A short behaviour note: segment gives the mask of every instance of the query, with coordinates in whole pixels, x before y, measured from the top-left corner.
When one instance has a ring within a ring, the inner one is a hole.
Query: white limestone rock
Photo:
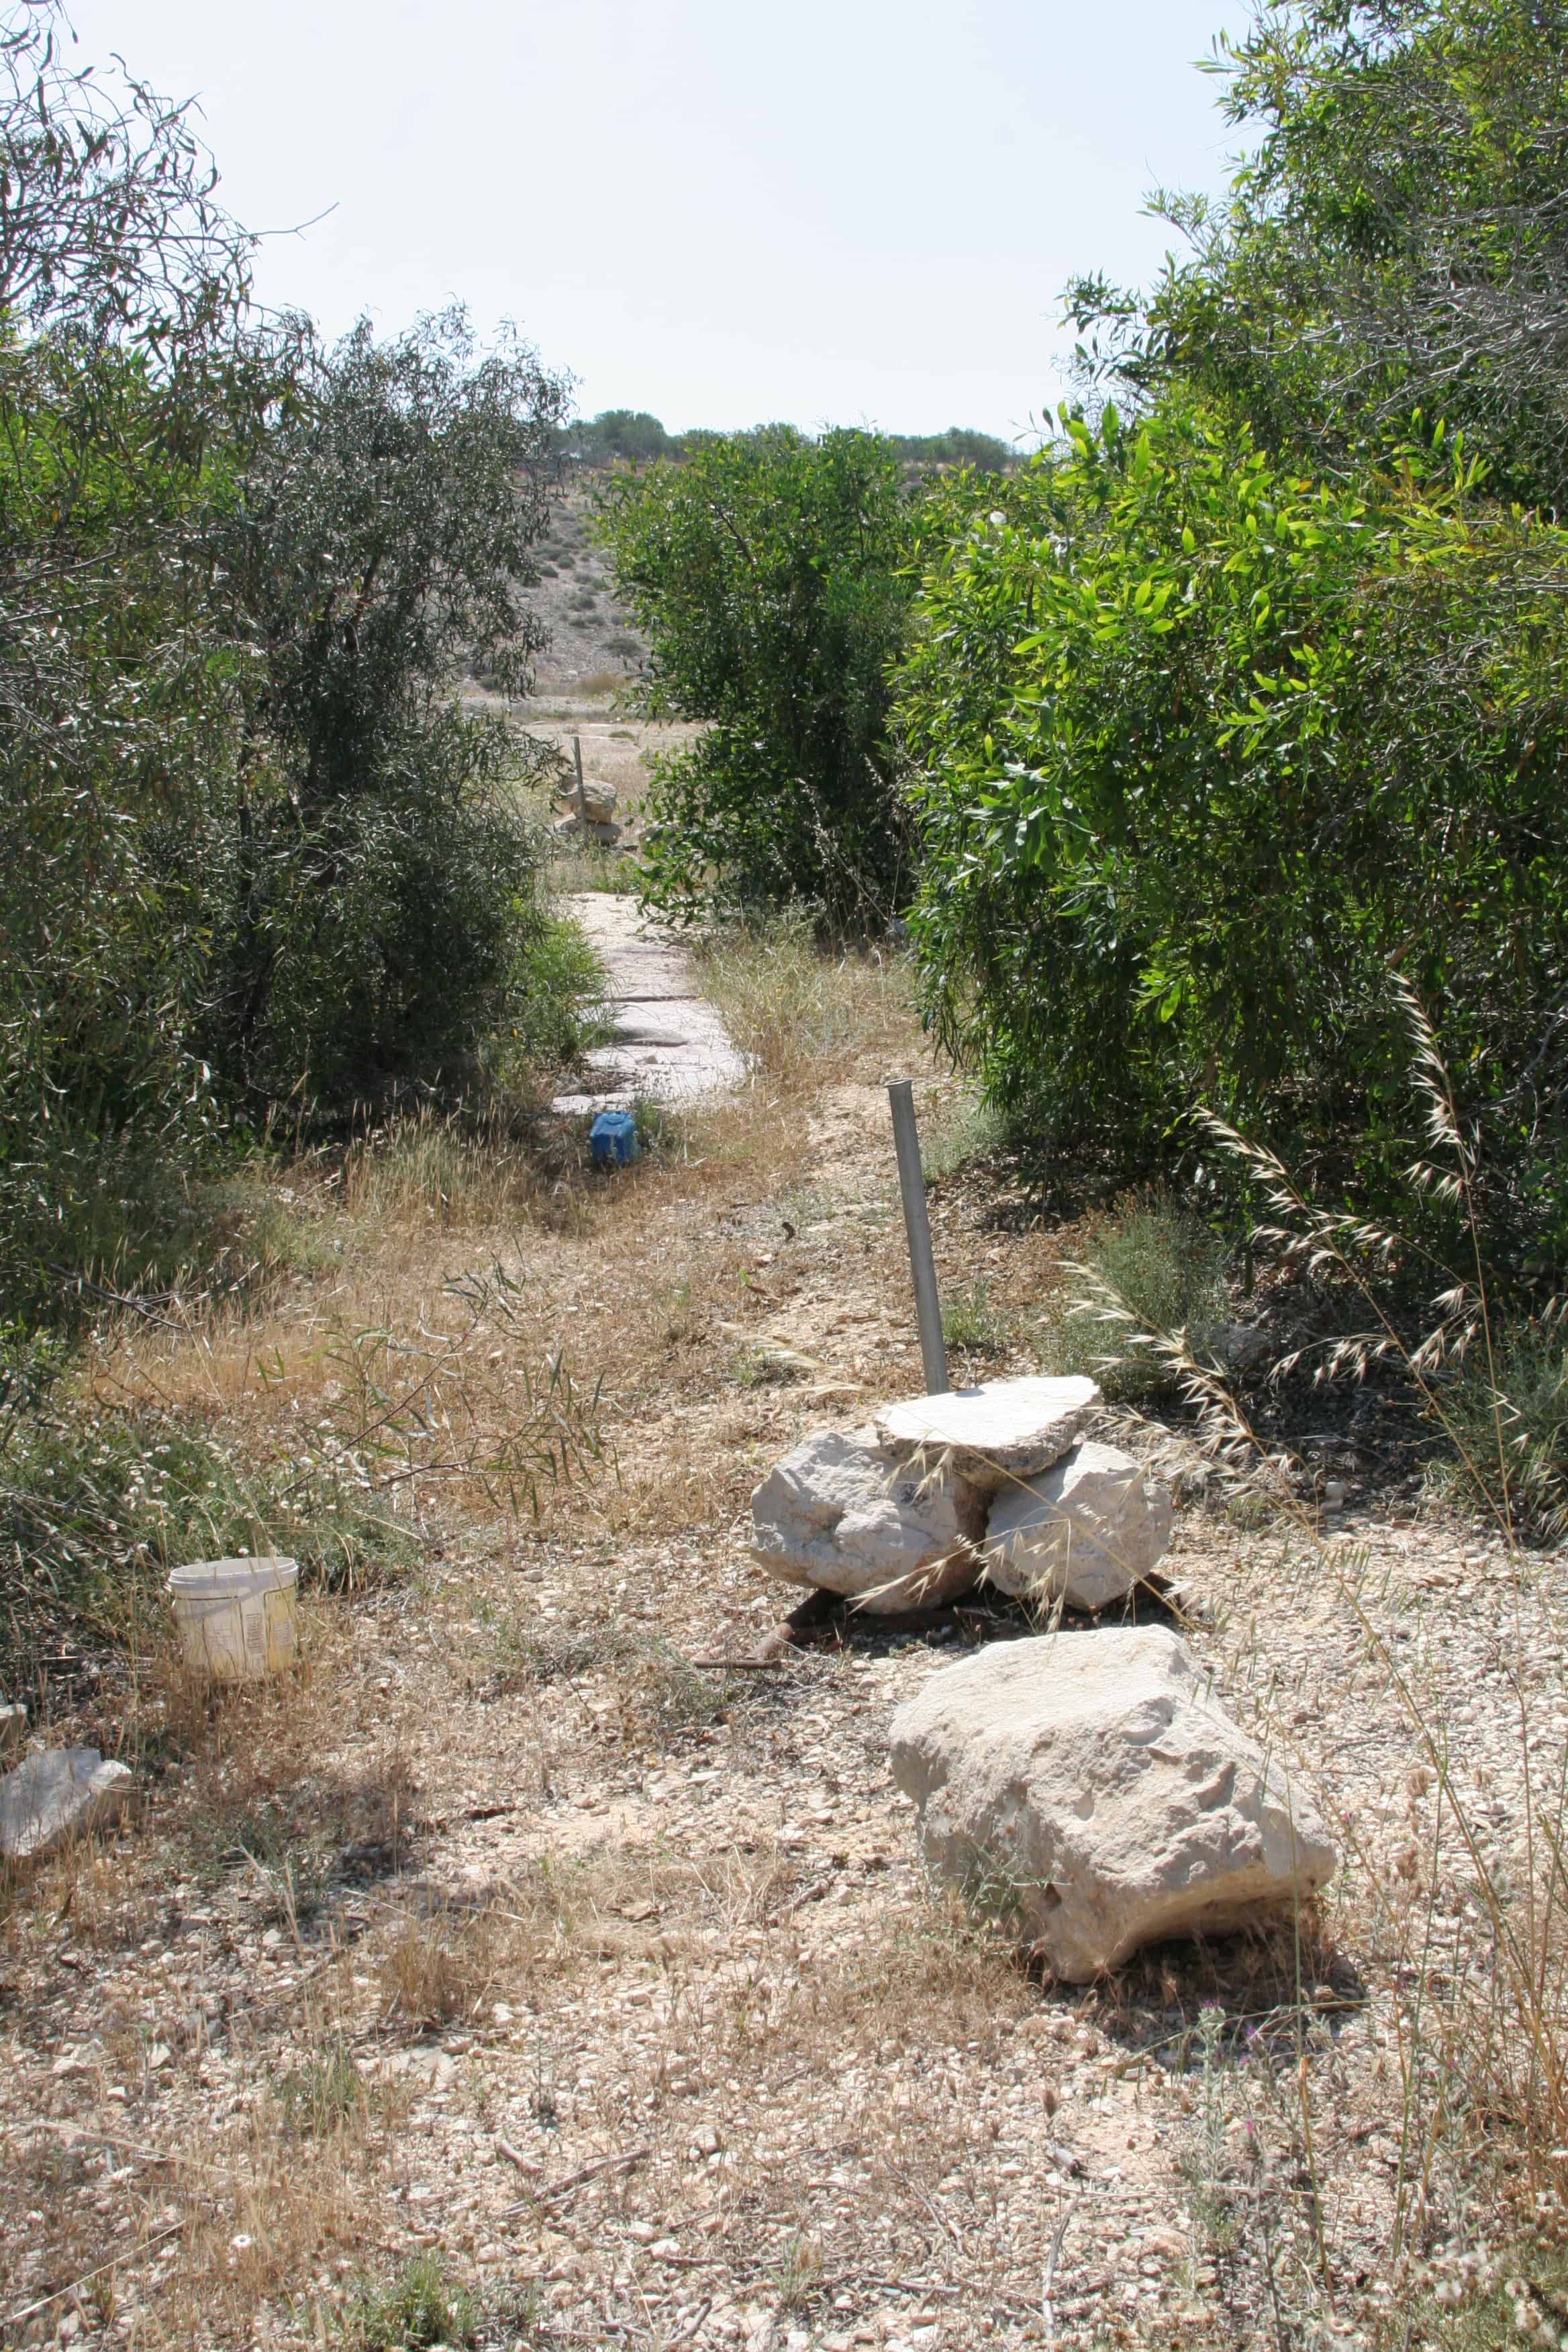
[[[1000,1591],[1041,1605],[1061,1598],[1074,1608],[1096,1612],[1125,1595],[1152,1570],[1168,1547],[1174,1515],[1171,1491],[1123,1451],[1085,1439],[1074,1445],[1047,1471],[1029,1480],[1004,1485],[992,1502],[984,1549],[987,1578]]]
[[[27,1728],[26,1708],[23,1704],[0,1704],[0,1760],[20,1752],[26,1744]]]
[[[917,1454],[931,1465],[942,1459],[951,1471],[985,1496],[1015,1479],[1030,1477],[1050,1467],[1079,1437],[1089,1412],[1102,1401],[1098,1384],[1086,1378],[1050,1378],[1031,1376],[904,1401],[887,1407],[875,1417],[876,1442],[888,1454],[905,1461]]]
[[[1233,1928],[1321,1888],[1335,1870],[1335,1852],[1314,1804],[1212,1698],[1205,1672],[1180,1636],[1162,1626],[1051,1634],[989,1645],[958,1665],[935,1673],[891,1721],[891,1765],[899,1784],[916,1803],[926,1864],[943,1878],[1009,1907],[1020,1936],[1067,1982],[1087,1982],[1152,1939]]]
[[[793,1582],[857,1598],[873,1614],[935,1605],[972,1587],[979,1574],[975,1545],[984,1529],[984,1503],[961,1480],[946,1475],[927,1478],[920,1469],[890,1461],[876,1450],[868,1433],[819,1432],[795,1446],[752,1496],[753,1556],[771,1571]]]
[[[0,1779],[0,1856],[12,1863],[40,1859],[79,1836],[118,1818],[129,1796],[131,1773],[123,1763],[103,1760],[96,1748],[58,1748],[34,1751],[21,1765]]]
[[[596,819],[590,815],[586,827],[586,836],[597,845],[605,848],[614,847],[620,841],[622,829],[618,824],[609,819]],[[581,836],[584,830],[581,815],[574,810],[555,819],[553,828],[554,834],[564,841]]]

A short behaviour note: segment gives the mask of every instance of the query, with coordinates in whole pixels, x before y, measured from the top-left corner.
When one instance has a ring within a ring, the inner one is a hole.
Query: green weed
[[[301,2066],[291,2069],[278,2084],[278,2095],[285,2130],[298,2137],[321,2138],[335,2137],[363,2116],[366,2104],[365,2084],[346,2046],[340,2036],[326,2049],[311,2054]]]
[[[1453,1453],[1428,1474],[1440,1492],[1482,1505],[1493,1517],[1519,1531],[1559,1538],[1568,1527],[1568,1349],[1560,1320],[1542,1318],[1509,1324],[1496,1333],[1489,1357],[1482,1336],[1472,1341],[1452,1379],[1433,1385]]]
[[[436,2352],[436,2347],[468,2347],[478,2345],[481,2314],[478,2303],[465,2287],[450,2279],[439,2256],[433,2252],[415,2255],[393,2282],[379,2287],[362,2283],[341,2316],[338,2333],[348,2352]]]
[[[1230,1311],[1223,1244],[1212,1232],[1163,1194],[1130,1195],[1093,1234],[1083,1253],[1084,1283],[1065,1287],[1047,1302],[1040,1329],[1041,1354],[1048,1372],[1092,1376],[1110,1399],[1127,1400],[1173,1388],[1179,1380],[1165,1353],[1140,1343],[1140,1336],[1185,1331],[1190,1352],[1203,1360]],[[1105,1320],[1096,1294],[1101,1284],[1121,1301],[1132,1320]]]
[[[984,1100],[965,1094],[921,1143],[922,1170],[928,1185],[945,1180],[977,1160],[991,1158],[1002,1150],[1007,1141],[1008,1127],[1005,1115]]]
[[[129,1641],[162,1604],[162,1583],[170,1566],[200,1559],[279,1553],[298,1559],[307,1580],[331,1591],[361,1586],[403,1572],[413,1558],[412,1540],[394,1523],[385,1506],[331,1458],[329,1449],[302,1465],[297,1456],[260,1464],[243,1457],[219,1428],[169,1411],[129,1412],[35,1395],[27,1407],[16,1396],[0,1406],[0,1553],[8,1559],[8,1609],[0,1637],[0,1660],[22,1679],[27,1654],[69,1622],[113,1642]]]
[[[1012,1319],[992,1305],[989,1286],[983,1278],[948,1299],[942,1308],[942,1335],[948,1347],[975,1354],[997,1354],[1005,1349],[1013,1336]]]

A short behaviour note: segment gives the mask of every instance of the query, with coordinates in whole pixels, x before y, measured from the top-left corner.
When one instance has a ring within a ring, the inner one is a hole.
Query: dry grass
[[[869,1063],[877,1075],[890,1075],[893,1062],[922,1057],[909,965],[897,950],[826,954],[818,950],[807,919],[780,919],[766,927],[720,934],[700,959],[703,982],[738,1046],[770,1086],[790,1092],[808,1091],[852,1076]]]
[[[489,1910],[462,1911],[442,1902],[426,1916],[407,1916],[393,1934],[378,1962],[378,1985],[384,2023],[416,2036],[458,2021],[475,2019],[495,1988],[506,1948],[500,1923]]]
[[[580,1212],[580,1189],[568,1164],[550,1166],[500,1125],[472,1114],[445,1115],[423,1108],[420,1111],[360,1140],[345,1157],[335,1178],[347,1214],[384,1233],[433,1225],[444,1231],[540,1223],[570,1226]]]

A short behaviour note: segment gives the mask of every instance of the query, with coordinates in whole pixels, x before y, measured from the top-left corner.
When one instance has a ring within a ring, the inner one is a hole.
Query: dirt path
[[[971,2352],[974,2346],[1361,2347],[1407,2289],[1387,2259],[1396,2202],[1423,2258],[1457,2229],[1468,2158],[1450,2120],[1426,2153],[1434,2093],[1466,2060],[1443,2006],[1485,1962],[1487,1927],[1465,1856],[1436,1844],[1432,1778],[1400,1690],[1417,1694],[1500,1856],[1518,1848],[1520,1683],[1503,1652],[1522,1655],[1543,1780],[1563,1769],[1563,1562],[1531,1565],[1364,1487],[1322,1547],[1256,1508],[1234,1509],[1190,1445],[1145,1421],[1131,1442],[1168,1465],[1182,1499],[1172,1560],[1191,1634],[1227,1696],[1337,1823],[1346,1864],[1321,1937],[1162,1948],[1095,1990],[1043,1987],[1000,1939],[931,1895],[886,1764],[889,1713],[982,1628],[957,1616],[917,1637],[860,1627],[762,1673],[733,1665],[792,1600],[748,1555],[748,1492],[799,1434],[920,1385],[883,1094],[889,1056],[920,1066],[910,1024],[831,1059],[794,1096],[758,1082],[684,1115],[680,1151],[492,1221],[413,1191],[368,1219],[328,1182],[287,1202],[315,1253],[278,1309],[204,1343],[131,1334],[115,1377],[151,1394],[190,1393],[289,1449],[330,1421],[353,1334],[389,1330],[392,1358],[464,1331],[457,1370],[419,1399],[421,1424],[512,1432],[544,1358],[600,1390],[598,1465],[527,1507],[474,1482],[420,1488],[416,1566],[374,1592],[314,1599],[303,1679],[195,1706],[154,1655],[113,1703],[139,1748],[140,1812],[123,1835],[40,1873],[4,1915],[0,1956],[0,2316],[53,2296],[14,2336],[139,2351],[429,2343],[742,2352]],[[1000,1171],[974,1170],[935,1188],[932,1233],[945,1296],[985,1295],[994,1334],[952,1368],[961,1380],[1034,1368],[1032,1321],[1058,1247]],[[353,2333],[356,2294],[418,2259],[479,2306],[442,2334]],[[607,899],[601,917],[632,1003],[662,1019],[689,982]],[[449,1286],[499,1265],[510,1286],[469,1329]],[[1415,2015],[1413,1953],[1440,1936],[1454,1969]],[[61,1696],[52,1736],[114,1728],[91,1697]],[[939,1121],[943,1088],[926,1067],[921,1116]]]
[[[629,1106],[640,1097],[670,1107],[695,1107],[743,1085],[747,1067],[725,1032],[722,1018],[701,994],[686,955],[667,931],[644,920],[631,898],[608,892],[584,892],[567,897],[558,903],[576,920],[599,954],[608,975],[615,1029],[615,1043],[591,1050],[585,1060],[599,1082],[591,1088],[559,1096],[552,1107],[562,1115]]]

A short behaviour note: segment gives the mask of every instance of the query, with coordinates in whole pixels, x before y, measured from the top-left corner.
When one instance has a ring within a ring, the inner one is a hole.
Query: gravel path
[[[715,1008],[701,996],[687,959],[667,932],[645,923],[633,898],[603,891],[572,896],[561,902],[594,943],[609,974],[611,1000],[615,1006],[615,1042],[589,1052],[585,1061],[602,1082],[596,1088],[558,1096],[552,1108],[566,1115],[628,1107],[638,1097],[690,1107],[742,1087],[747,1071]]]

